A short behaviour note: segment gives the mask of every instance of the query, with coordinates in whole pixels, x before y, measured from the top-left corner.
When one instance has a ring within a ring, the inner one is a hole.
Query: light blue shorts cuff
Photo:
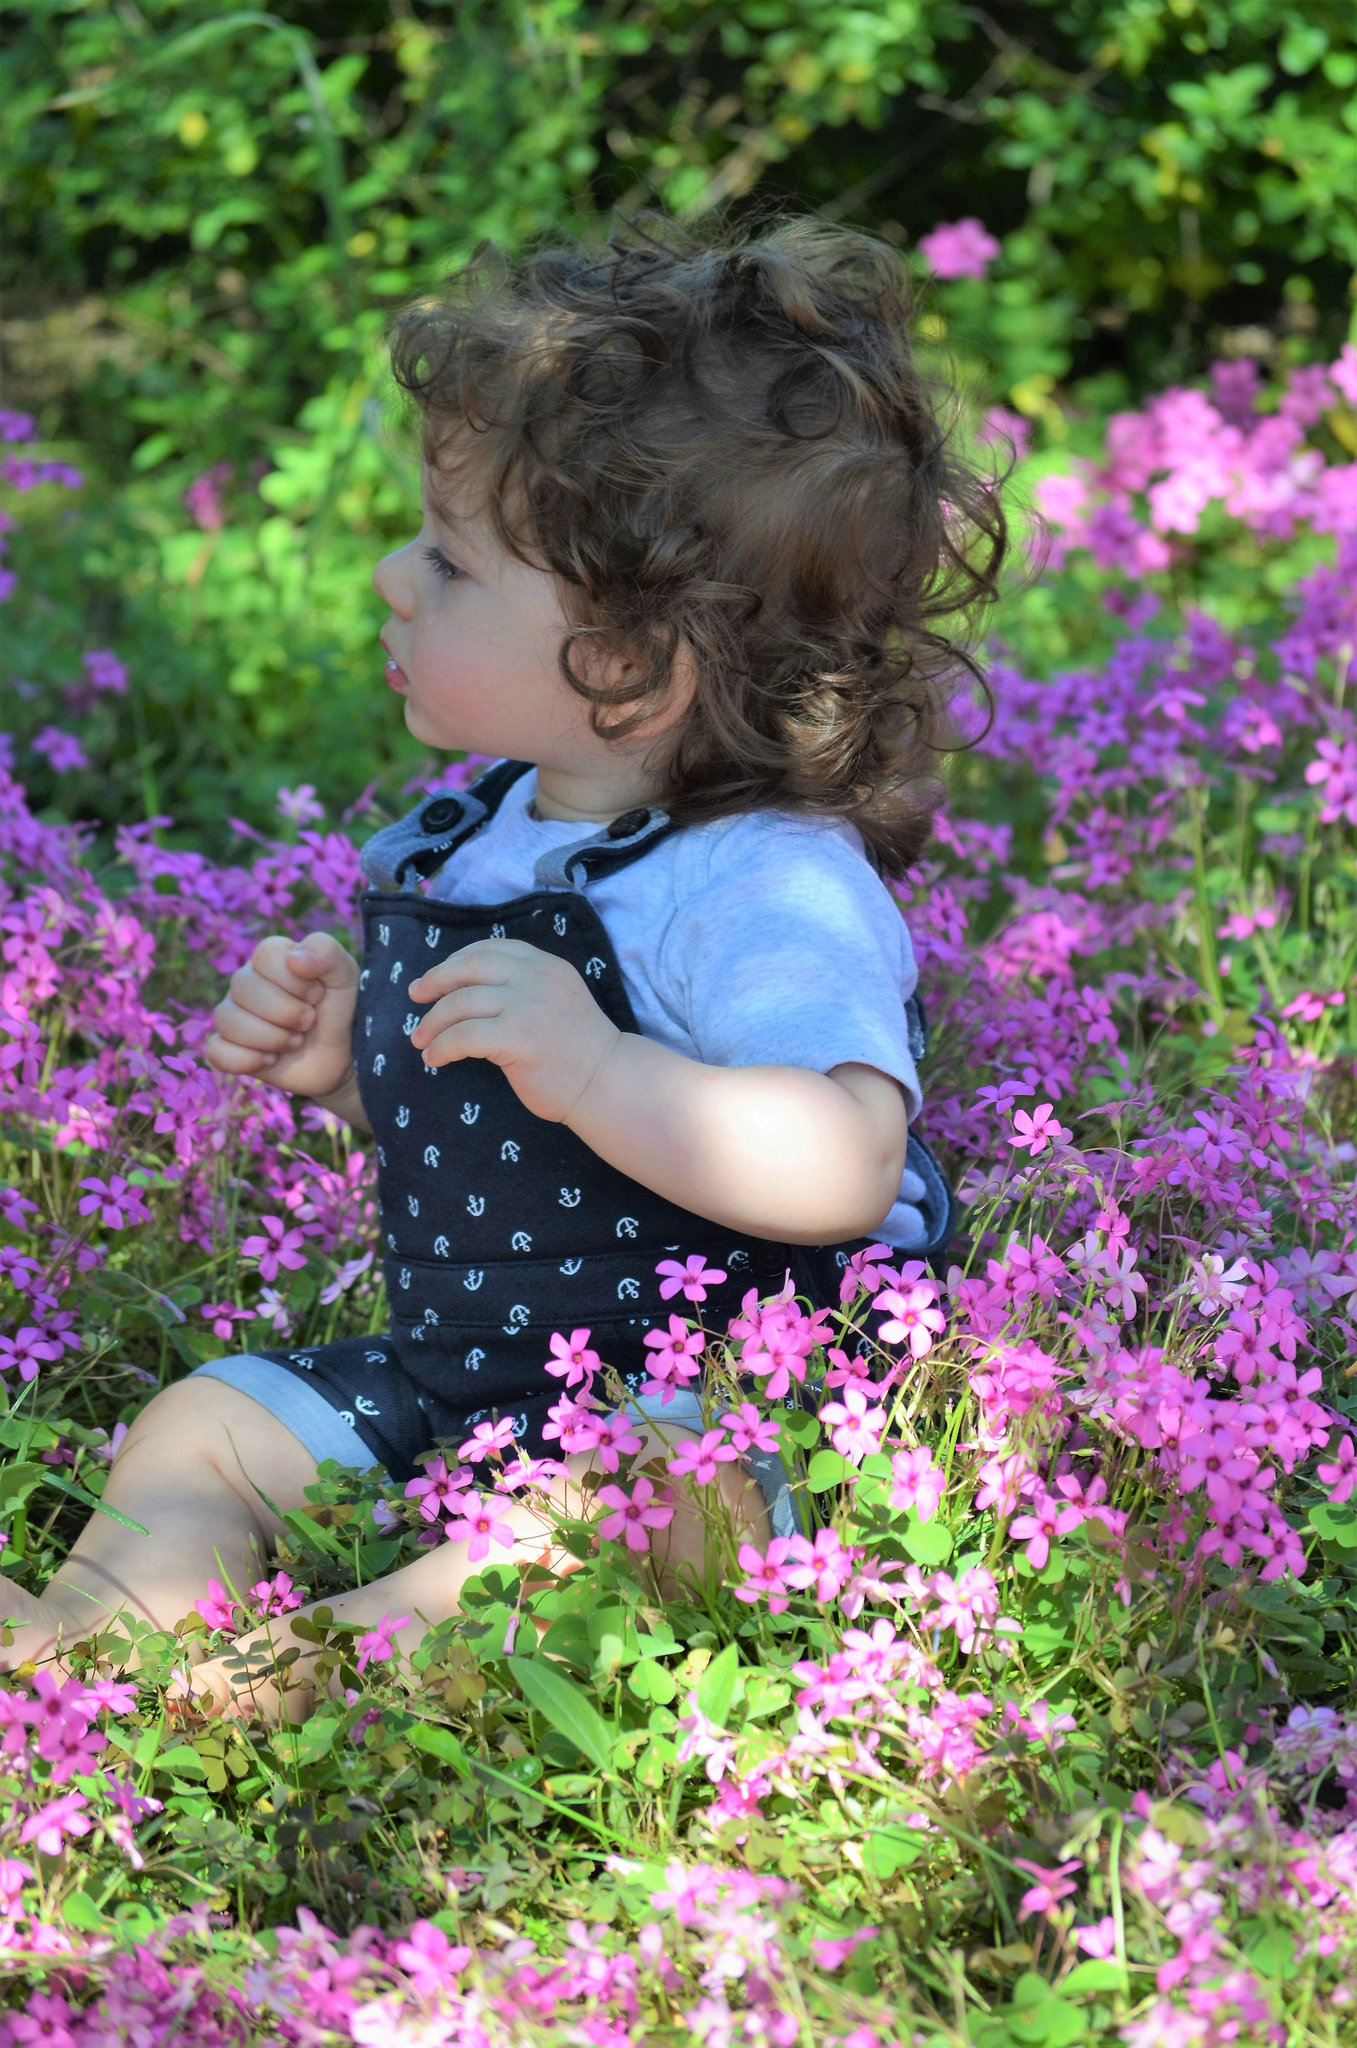
[[[250,1396],[287,1427],[319,1464],[329,1459],[345,1467],[367,1471],[379,1463],[344,1411],[339,1411],[303,1379],[276,1362],[250,1354],[241,1354],[205,1363],[189,1376],[215,1378]]]

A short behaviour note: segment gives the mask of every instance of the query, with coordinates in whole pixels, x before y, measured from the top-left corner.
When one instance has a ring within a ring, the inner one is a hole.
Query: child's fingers
[[[315,1024],[314,989],[306,991],[301,999],[294,997],[249,967],[233,976],[227,994],[214,1010],[214,1021],[224,1036],[263,1049],[280,1049],[290,1037],[303,1035]],[[249,1030],[242,1031],[246,1018],[275,1036],[260,1036]]]
[[[464,1019],[439,1031],[421,1053],[427,1066],[438,1067],[468,1058],[479,1058],[499,1062],[505,1053],[501,1019],[478,1016]]]
[[[357,986],[358,965],[342,945],[327,933],[312,933],[300,944],[276,934],[260,941],[251,956],[250,968],[263,979],[272,983],[294,998],[314,998],[317,981],[335,988]]]
[[[477,942],[460,949],[426,971],[408,986],[411,1000],[428,1001],[462,987],[472,985],[502,985],[525,956],[530,960],[543,957],[538,949],[520,941],[492,939]]]
[[[462,988],[438,1001],[417,1024],[410,1035],[412,1045],[417,1049],[432,1048],[440,1035],[473,1021],[482,1021],[497,1017],[502,1013],[504,999],[495,987],[474,985]],[[459,1046],[466,1042],[458,1039]]]
[[[205,1042],[203,1052],[209,1064],[219,1072],[231,1074],[252,1074],[261,1072],[274,1063],[275,1054],[251,1049],[228,1040],[219,1033],[212,1033]]]

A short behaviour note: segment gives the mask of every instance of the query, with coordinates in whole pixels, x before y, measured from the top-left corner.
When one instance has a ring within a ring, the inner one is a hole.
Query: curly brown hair
[[[916,365],[909,337],[911,277],[897,253],[868,237],[793,218],[749,239],[721,230],[705,238],[650,216],[616,231],[605,246],[544,247],[511,262],[489,246],[442,288],[399,315],[391,341],[395,376],[422,413],[424,457],[434,484],[475,464],[485,512],[504,547],[557,575],[572,628],[560,651],[564,678],[590,705],[593,730],[621,741],[665,707],[679,649],[689,650],[696,694],[668,740],[663,805],[688,822],[766,807],[839,816],[856,825],[882,872],[898,876],[919,854],[941,795],[940,756],[960,743],[949,708],[966,678],[986,686],[971,645],[978,615],[995,595],[1007,534],[996,481],[969,466],[952,447],[947,402]],[[599,676],[598,653],[623,657],[600,683],[581,673],[581,653]]]

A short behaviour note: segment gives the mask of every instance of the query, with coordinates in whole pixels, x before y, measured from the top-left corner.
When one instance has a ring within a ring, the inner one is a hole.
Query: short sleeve
[[[700,1058],[714,1065],[790,1064],[822,1072],[855,1061],[878,1068],[903,1084],[911,1118],[922,1102],[917,1072],[909,1049],[905,1004],[918,979],[908,930],[897,904],[868,861],[857,834],[844,825],[764,812],[739,818],[710,846],[705,872],[681,895],[661,952],[665,975]]]

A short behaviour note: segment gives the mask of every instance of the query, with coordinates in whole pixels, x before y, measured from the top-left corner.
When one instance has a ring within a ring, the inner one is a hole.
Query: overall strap
[[[549,850],[535,862],[534,879],[540,889],[583,890],[598,874],[614,872],[638,858],[678,827],[664,810],[639,807],[626,812],[577,841]]]
[[[360,869],[368,886],[385,891],[401,891],[410,887],[414,876],[428,877],[482,824],[495,814],[508,790],[533,764],[505,760],[486,772],[464,792],[446,791],[424,800],[415,810],[375,833],[360,852]]]

